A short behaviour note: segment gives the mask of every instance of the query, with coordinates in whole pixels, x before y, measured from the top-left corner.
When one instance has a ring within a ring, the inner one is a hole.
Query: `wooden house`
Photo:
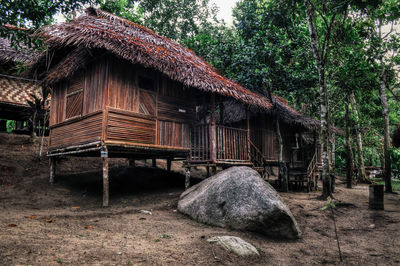
[[[25,46],[21,44],[22,47],[17,49],[13,47],[8,39],[0,38],[0,119],[15,120],[17,129],[21,129],[23,125],[23,121],[26,121],[30,115],[30,108],[28,104],[28,100],[32,100],[32,95],[40,96],[42,88],[36,81],[20,74],[17,69],[19,64],[28,64],[34,61],[38,55],[38,54],[30,50]],[[1,131],[4,130],[6,120],[2,120],[0,125]]]
[[[218,74],[216,70],[192,51],[139,25],[98,9],[89,8],[84,15],[72,21],[44,28],[41,33],[48,46],[48,50],[36,64],[36,69],[46,85],[52,86],[52,100],[50,120],[50,139],[48,155],[51,159],[50,182],[54,181],[56,157],[69,155],[82,156],[101,156],[103,163],[103,205],[108,206],[108,161],[110,157],[123,157],[133,159],[167,159],[169,167],[171,160],[184,160],[187,174],[186,187],[189,186],[190,166],[199,165],[210,167],[215,171],[217,166],[246,165],[265,169],[267,162],[277,162],[274,135],[274,126],[269,123],[273,119],[282,121],[285,148],[296,143],[296,133],[313,132],[318,126],[316,121],[305,117],[291,109],[281,98],[272,95],[267,97],[248,90],[236,83]],[[228,121],[229,106],[239,106],[239,114],[235,119]],[[284,159],[290,161],[291,154],[289,148],[284,153]]]

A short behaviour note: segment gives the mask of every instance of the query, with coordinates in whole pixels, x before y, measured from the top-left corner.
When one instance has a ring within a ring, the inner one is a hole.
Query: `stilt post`
[[[55,180],[56,168],[56,158],[52,157],[50,157],[49,163],[50,167],[50,171],[49,180],[50,184],[54,184]]]
[[[212,175],[215,175],[217,172],[217,167],[216,166],[212,166]]]
[[[217,159],[217,153],[216,136],[216,132],[215,113],[215,94],[213,93],[211,94],[210,103],[210,126],[209,130],[210,148],[210,158],[212,162],[215,162]]]
[[[190,167],[185,167],[185,190],[187,190],[190,186],[190,177],[191,173],[190,171]]]
[[[101,155],[103,166],[103,207],[108,207],[109,203],[109,164],[108,151],[106,147],[104,147],[101,151]]]
[[[207,178],[210,177],[210,167],[208,166],[206,166],[207,174]]]
[[[155,168],[156,168],[157,164],[156,166],[156,160],[154,157],[152,160],[152,167]]]
[[[131,158],[129,158],[129,166],[131,167],[135,167],[135,160]]]
[[[171,159],[167,159],[167,171],[170,172],[171,170],[171,164],[172,160]]]

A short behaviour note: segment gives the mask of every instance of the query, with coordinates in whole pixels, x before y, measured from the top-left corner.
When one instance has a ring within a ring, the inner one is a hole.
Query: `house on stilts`
[[[72,21],[44,28],[40,33],[48,45],[48,50],[37,62],[36,69],[44,83],[52,87],[52,101],[50,119],[50,139],[48,155],[50,159],[50,182],[54,181],[57,156],[88,156],[101,157],[103,162],[103,205],[108,206],[108,160],[113,157],[136,159],[167,159],[169,169],[172,160],[183,160],[186,171],[186,188],[190,181],[190,168],[194,166],[204,166],[214,172],[219,167],[227,167],[235,165],[249,165],[264,174],[269,173],[281,161],[290,169],[302,169],[301,178],[293,182],[305,182],[310,189],[318,160],[315,131],[318,127],[318,121],[305,117],[291,108],[282,98],[272,95],[268,97],[248,90],[236,83],[218,74],[216,70],[192,51],[167,38],[158,35],[149,29],[98,9],[89,8],[84,15]],[[282,157],[277,153],[282,146]]]
[[[40,97],[42,88],[38,82],[26,76],[21,74],[18,68],[23,64],[29,64],[37,60],[38,54],[22,44],[17,48],[12,46],[10,40],[4,38],[0,38],[0,120],[0,131],[6,131],[6,120],[12,120],[16,121],[14,130],[17,132],[23,132],[25,122],[30,118],[31,112],[28,100],[32,101],[33,99],[32,95]],[[9,28],[19,30],[14,27],[8,26]]]

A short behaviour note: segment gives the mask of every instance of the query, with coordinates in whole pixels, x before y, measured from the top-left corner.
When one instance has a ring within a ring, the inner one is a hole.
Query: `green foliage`
[[[13,120],[7,120],[6,124],[7,132],[10,133],[14,130],[15,126],[15,121]]]
[[[104,10],[123,17],[147,27],[153,30],[160,35],[173,39],[180,42],[189,37],[199,34],[206,29],[213,27],[218,22],[216,15],[218,10],[216,6],[211,4],[209,0],[124,0],[100,0],[100,8]]]
[[[336,200],[329,197],[328,196],[327,203],[325,205],[320,208],[320,210],[325,210],[329,208],[331,208],[335,209],[337,204]]]
[[[31,35],[35,30],[44,25],[51,24],[54,20],[54,16],[60,13],[67,14],[75,10],[82,9],[85,4],[96,2],[91,0],[2,0],[0,3],[0,16],[1,20],[0,27],[0,37],[6,37],[10,38],[13,44],[17,46],[22,42],[29,46],[38,46],[41,44],[36,40],[32,40]],[[28,30],[16,30],[5,26],[10,25],[26,29]]]

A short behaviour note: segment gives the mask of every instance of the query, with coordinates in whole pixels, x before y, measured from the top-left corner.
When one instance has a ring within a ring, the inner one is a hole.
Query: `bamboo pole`
[[[56,158],[51,157],[49,161],[50,167],[50,175],[49,180],[50,184],[54,184],[55,180],[56,168]]]

